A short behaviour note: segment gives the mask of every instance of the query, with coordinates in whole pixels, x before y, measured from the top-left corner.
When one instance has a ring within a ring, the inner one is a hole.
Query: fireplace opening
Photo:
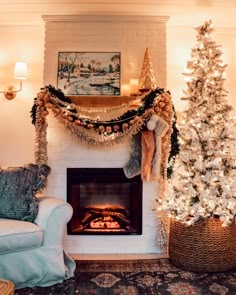
[[[68,223],[68,234],[77,235],[111,234],[122,235],[134,234],[138,235],[142,234],[142,181],[140,176],[136,176],[130,179],[126,178],[122,168],[67,168],[67,201],[73,206],[73,215],[71,219]]]

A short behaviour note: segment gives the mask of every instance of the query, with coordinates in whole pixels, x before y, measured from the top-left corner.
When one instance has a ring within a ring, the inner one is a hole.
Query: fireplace
[[[67,201],[73,206],[73,215],[68,224],[68,235],[142,235],[142,181],[139,175],[130,179],[126,178],[122,168],[67,168]]]

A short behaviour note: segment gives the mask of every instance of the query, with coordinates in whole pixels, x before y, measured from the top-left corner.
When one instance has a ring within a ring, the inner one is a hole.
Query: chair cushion
[[[29,164],[22,167],[12,167],[4,169],[0,169],[0,218],[5,218],[29,221],[33,222],[37,215],[38,211],[38,202],[35,194],[44,188],[46,184],[47,177],[50,172],[50,168],[46,164],[37,165],[33,164]]]
[[[42,246],[43,240],[43,232],[42,228],[33,223],[29,222],[16,220],[6,219],[0,219],[0,254],[3,254],[16,251],[20,251],[38,247]],[[1,262],[1,256],[0,259]]]

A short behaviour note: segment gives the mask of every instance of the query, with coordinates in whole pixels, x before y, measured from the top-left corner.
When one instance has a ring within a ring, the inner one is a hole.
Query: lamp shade
[[[14,72],[14,78],[17,79],[24,80],[22,79],[27,79],[27,64],[24,62],[17,62],[15,63]]]

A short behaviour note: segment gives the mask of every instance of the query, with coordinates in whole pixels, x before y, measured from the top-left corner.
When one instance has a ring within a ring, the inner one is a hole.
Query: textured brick
[[[121,51],[122,62],[121,66],[123,83],[133,77],[138,78],[142,67],[143,59],[146,48],[149,47],[156,76],[158,82],[160,87],[165,87],[166,81],[166,52],[165,23],[148,22],[148,18],[146,16],[142,22],[138,22],[132,21],[123,23],[121,22],[50,22],[46,22],[45,41],[45,52],[44,85],[48,84],[57,85],[57,73],[58,51]],[[123,167],[129,156],[129,147],[128,143],[118,145],[112,148],[91,148],[81,144],[66,131],[50,113],[49,119],[48,136],[48,146],[49,164],[52,168],[52,172],[48,182],[47,193],[66,200],[66,168],[71,167]],[[156,184],[152,182],[143,184],[143,234],[138,236],[93,236],[65,236],[64,243],[66,250],[71,253],[80,254],[110,254],[121,253],[125,254],[140,253],[160,253],[161,251],[157,246],[158,220],[156,212],[154,211],[156,194]]]

